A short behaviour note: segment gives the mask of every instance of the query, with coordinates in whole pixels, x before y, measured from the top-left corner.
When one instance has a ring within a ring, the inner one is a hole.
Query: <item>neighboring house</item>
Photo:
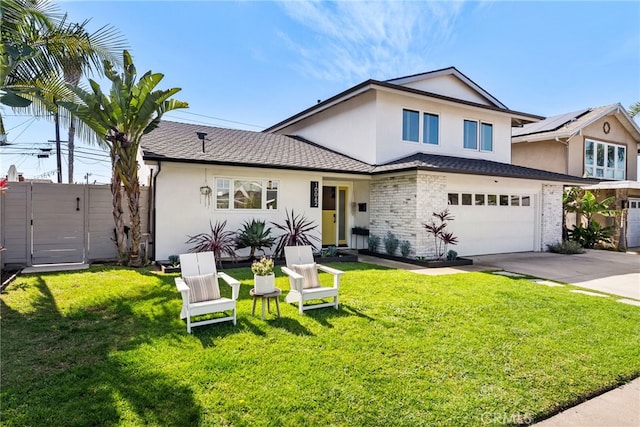
[[[640,147],[640,128],[619,103],[610,105],[587,109],[551,117],[541,121],[514,128],[512,142],[512,163],[580,177],[592,177],[604,182],[587,187],[593,190],[599,190],[599,198],[616,195],[616,209],[620,209],[623,213],[621,221],[608,220],[610,224],[616,226],[614,244],[620,248],[640,246],[640,185],[637,174],[638,166],[638,154]]]
[[[318,223],[322,245],[357,246],[351,231],[353,227],[367,227],[372,235],[383,237],[389,232],[411,243],[411,256],[433,256],[434,243],[422,226],[436,212],[449,208],[455,217],[449,228],[458,237],[459,245],[450,248],[463,255],[542,250],[561,239],[563,185],[592,182],[581,178],[511,164],[511,129],[544,118],[511,110],[455,68],[451,68],[385,81],[368,80],[275,125],[261,133],[166,122],[142,140],[142,157],[149,171],[154,195],[156,259],[166,259],[169,255],[187,250],[186,237],[208,230],[209,222],[227,220],[229,230],[237,230],[244,221],[252,217],[281,223],[288,208]],[[201,195],[200,186],[212,188],[211,196]]]

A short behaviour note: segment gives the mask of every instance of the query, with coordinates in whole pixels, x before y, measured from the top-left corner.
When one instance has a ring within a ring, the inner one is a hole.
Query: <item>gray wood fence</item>
[[[0,242],[5,249],[2,253],[2,265],[8,264],[28,266],[46,264],[79,263],[116,260],[117,250],[114,240],[114,222],[112,214],[112,197],[109,185],[90,185],[14,182],[10,182],[6,191],[0,198]],[[141,187],[140,205],[142,232],[149,233],[148,206],[149,196],[148,187]],[[125,204],[125,224],[128,224],[127,208]]]

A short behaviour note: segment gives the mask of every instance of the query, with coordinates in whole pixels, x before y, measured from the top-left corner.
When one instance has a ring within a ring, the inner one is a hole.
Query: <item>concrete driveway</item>
[[[542,252],[532,252],[477,256],[473,257],[474,267],[483,267],[494,269],[499,269],[567,283],[589,289],[635,299],[640,300],[640,255],[636,253],[625,253],[597,250],[588,250],[585,254],[565,255]]]

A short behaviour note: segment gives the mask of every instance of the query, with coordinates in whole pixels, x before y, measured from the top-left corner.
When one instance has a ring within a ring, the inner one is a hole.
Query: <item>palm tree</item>
[[[104,74],[112,83],[109,94],[103,93],[98,83],[90,79],[91,92],[75,86],[67,86],[79,97],[79,102],[64,102],[60,104],[81,120],[98,134],[103,136],[105,144],[109,147],[112,164],[112,192],[114,203],[114,217],[118,238],[118,249],[121,254],[128,253],[128,264],[132,266],[142,265],[139,256],[140,228],[138,165],[137,158],[141,138],[157,127],[163,114],[176,108],[188,108],[188,104],[171,98],[180,88],[161,90],[155,89],[164,76],[159,73],[146,72],[136,83],[137,72],[129,53],[126,49],[123,53],[124,72],[118,75],[109,61],[104,62]],[[124,188],[130,213],[130,243],[128,251],[126,249],[120,197],[120,182]]]
[[[0,103],[13,108],[28,108],[32,114],[49,117],[48,112],[59,114],[64,122],[71,122],[71,116],[63,111],[58,111],[57,100],[72,100],[73,94],[60,76],[69,73],[81,74],[95,70],[99,73],[102,69],[102,60],[108,60],[119,65],[119,54],[126,46],[124,40],[112,26],[105,26],[92,33],[86,31],[88,20],[79,24],[67,22],[66,15],[61,14],[53,3],[47,0],[0,0],[0,26],[2,30],[0,38]],[[91,142],[100,142],[91,130],[83,126],[78,129],[80,136]],[[0,115],[0,129],[2,129],[2,119]]]
[[[633,118],[637,115],[640,114],[640,101],[638,101],[630,106],[628,110],[629,115]]]

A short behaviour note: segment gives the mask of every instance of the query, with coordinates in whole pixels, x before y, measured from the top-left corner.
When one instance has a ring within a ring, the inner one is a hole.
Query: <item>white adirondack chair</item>
[[[303,315],[305,310],[329,307],[333,307],[338,310],[338,295],[340,276],[345,272],[325,266],[319,264],[315,264],[315,269],[312,270],[310,266],[314,264],[314,260],[311,246],[290,246],[285,248],[286,267],[282,267],[281,271],[288,276],[290,281],[290,290],[285,300],[289,303],[298,303],[299,313]],[[324,286],[307,287],[311,281],[317,280],[318,269],[333,275],[333,287]],[[334,301],[304,306],[305,301],[317,299],[325,299],[330,297]],[[296,271],[305,270],[307,274],[301,274]],[[315,274],[315,278],[311,276]]]
[[[183,303],[181,314],[181,318],[187,320],[187,332],[190,333],[192,327],[227,321],[232,321],[236,326],[236,301],[238,297],[241,283],[222,272],[217,272],[215,259],[213,252],[199,252],[201,253],[180,254],[181,277],[175,279],[175,283],[178,290],[181,294]],[[232,289],[232,298],[223,297],[195,302],[191,302],[191,290],[184,279],[195,276],[207,275],[208,274],[213,274],[212,286],[218,286],[218,278],[222,278]],[[230,311],[233,313],[229,316],[216,318],[194,322],[191,321],[191,317],[207,314]]]

